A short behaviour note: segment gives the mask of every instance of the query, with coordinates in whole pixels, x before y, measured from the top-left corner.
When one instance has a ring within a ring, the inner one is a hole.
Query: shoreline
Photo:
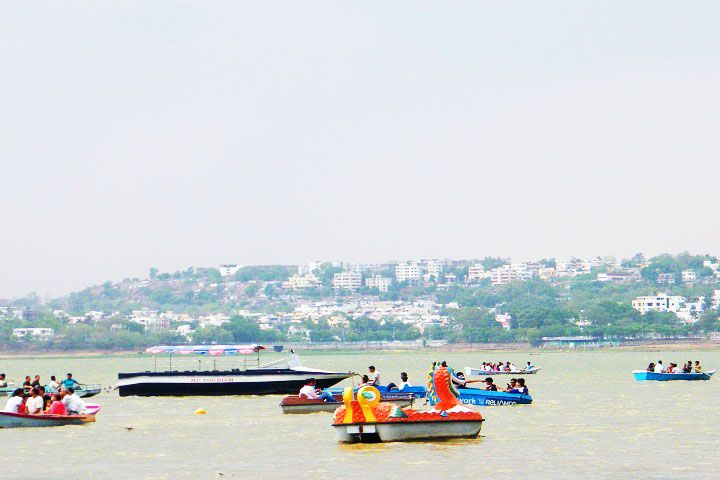
[[[333,355],[356,354],[360,351],[370,353],[396,354],[411,353],[441,353],[508,352],[559,353],[581,353],[587,351],[648,351],[671,350],[694,350],[705,351],[720,350],[720,341],[698,341],[686,342],[674,340],[668,341],[636,342],[595,347],[564,348],[552,347],[532,347],[528,344],[459,344],[439,346],[419,346],[413,349],[406,345],[399,346],[383,345],[379,348],[368,348],[368,345],[359,345],[354,348],[347,345],[334,348],[322,347],[311,345],[294,345],[290,347],[300,353],[316,355]],[[125,358],[129,357],[150,358],[154,355],[139,351],[110,351],[94,350],[17,352],[0,350],[0,359],[65,358]],[[281,352],[275,352],[268,348],[266,355],[277,356],[289,353],[290,348],[286,348]],[[161,358],[169,355],[156,355]]]

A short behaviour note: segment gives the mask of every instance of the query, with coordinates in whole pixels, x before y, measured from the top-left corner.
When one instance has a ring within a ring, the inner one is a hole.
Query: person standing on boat
[[[8,399],[3,411],[4,412],[20,414],[24,413],[25,409],[24,405],[25,395],[23,388],[17,388],[13,393],[12,397]]]
[[[655,365],[654,369],[654,373],[664,373],[664,367],[662,363],[662,360],[658,360],[658,361]]]
[[[304,386],[300,389],[299,396],[300,398],[304,398],[312,400],[321,399],[328,403],[339,403],[330,393],[321,389],[316,388],[316,380],[313,378],[311,378],[306,381]]]

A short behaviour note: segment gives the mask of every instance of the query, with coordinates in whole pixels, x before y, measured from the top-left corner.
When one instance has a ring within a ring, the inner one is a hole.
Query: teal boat
[[[700,381],[709,380],[714,374],[716,370],[698,373],[658,373],[642,370],[636,370],[632,372],[636,381]]]

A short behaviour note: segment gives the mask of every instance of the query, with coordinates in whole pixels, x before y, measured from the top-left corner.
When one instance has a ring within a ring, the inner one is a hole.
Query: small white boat
[[[464,372],[466,376],[474,376],[497,375],[524,375],[535,374],[539,371],[541,367],[533,367],[529,369],[520,370],[512,371],[491,371],[485,370],[478,368],[469,367],[465,367]]]

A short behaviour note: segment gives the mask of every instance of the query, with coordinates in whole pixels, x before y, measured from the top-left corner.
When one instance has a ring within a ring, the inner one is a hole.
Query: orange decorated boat
[[[484,420],[481,414],[463,405],[458,398],[458,393],[454,388],[451,381],[452,371],[449,367],[436,366],[431,373],[429,385],[436,400],[431,411],[418,411],[411,408],[401,408],[388,402],[382,402],[380,393],[376,388],[369,386],[361,387],[354,396],[352,387],[346,388],[343,394],[343,404],[335,411],[333,424],[340,442],[351,443],[365,443],[407,441],[425,441],[456,438],[476,438],[479,434]]]

